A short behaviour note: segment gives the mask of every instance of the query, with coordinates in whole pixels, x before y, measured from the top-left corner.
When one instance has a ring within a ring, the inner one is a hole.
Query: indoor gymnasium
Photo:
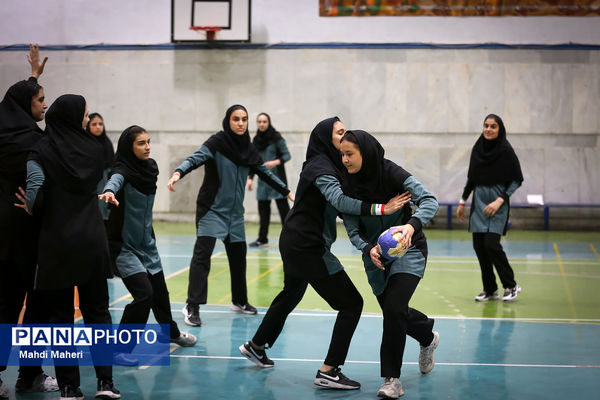
[[[357,399],[380,398],[433,399],[488,399],[597,398],[600,386],[600,4],[594,0],[478,1],[438,0],[104,0],[5,0],[0,10],[0,76],[3,98],[0,108],[0,287],[0,324],[166,324],[170,329],[168,365],[146,365],[124,351],[107,366],[55,367],[51,357],[29,370],[3,357],[0,362],[0,399]],[[0,355],[17,350],[3,329]]]

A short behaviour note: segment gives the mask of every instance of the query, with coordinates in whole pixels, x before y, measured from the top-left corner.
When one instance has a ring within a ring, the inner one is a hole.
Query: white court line
[[[473,273],[475,272],[479,274],[482,272],[478,269],[468,269],[446,268],[440,268],[428,266],[425,271],[446,272],[454,272]],[[518,271],[520,275],[545,276],[557,276],[562,277],[563,273],[557,272]],[[568,277],[579,278],[583,278],[600,279],[600,275],[585,274],[575,273],[567,273],[564,275]]]
[[[501,367],[515,367],[538,368],[600,368],[600,365],[580,365],[558,364],[531,364],[485,363],[452,363],[436,362],[435,366],[478,366]],[[244,357],[224,356],[211,356],[189,355],[179,355],[171,354],[171,357],[176,358],[216,359],[231,360],[248,360]],[[322,359],[307,359],[285,358],[272,358],[272,360],[277,361],[304,362],[317,363],[322,362]],[[380,361],[366,361],[346,360],[345,363],[360,364],[373,364],[378,365]],[[403,365],[417,365],[417,362],[403,362]]]
[[[428,263],[451,264],[461,264],[478,265],[476,258],[458,258],[428,257]],[[538,260],[534,259],[518,258],[511,258],[512,264],[538,265],[557,265],[557,261],[550,259],[542,259]],[[351,269],[360,268],[364,267],[359,254],[354,255],[337,256],[338,259],[344,263],[345,268],[351,267]],[[599,263],[595,260],[586,261],[584,260],[570,261],[566,258],[562,263],[569,266],[573,265],[588,266],[598,267]],[[254,255],[248,254],[246,258],[252,260],[267,260],[282,261],[279,255],[266,256],[262,255]],[[191,255],[179,255],[169,254],[165,255],[161,254],[161,258],[174,258],[191,259]],[[226,260],[224,252],[221,252],[212,256],[211,258],[218,258],[222,257]],[[445,271],[460,272],[473,272],[470,270],[462,269],[450,270],[444,269]],[[543,275],[548,274],[543,272],[524,272],[525,274],[538,275]],[[597,276],[589,275],[577,275],[583,277],[598,278]],[[431,270],[436,270],[432,267],[427,267]]]
[[[564,323],[585,322],[596,323],[600,323],[600,319],[583,319],[561,318],[510,318],[474,317],[452,316],[438,316],[430,315],[429,318],[444,320],[477,320],[506,321],[531,322],[541,322]],[[310,313],[312,312],[293,312],[288,316],[315,317],[320,317],[335,318],[338,314],[334,312]],[[234,314],[235,312],[228,309],[222,310],[209,310],[200,308],[202,313],[230,314]],[[379,314],[363,313],[360,318],[372,318],[381,319],[383,315]],[[125,307],[110,307],[109,311],[123,311]],[[182,310],[178,308],[177,309],[173,309],[170,311],[177,313]],[[260,311],[256,314],[263,315],[267,313],[263,311]],[[183,303],[171,303],[174,304],[185,304]]]
[[[449,264],[461,264],[478,265],[476,258],[462,259],[444,258],[428,257],[428,263]],[[539,265],[548,265],[552,266],[557,265],[557,261],[549,259],[543,260],[539,260],[511,258],[512,264]],[[346,264],[345,267],[351,266],[353,267],[358,266],[362,269],[362,262],[358,253],[356,256],[337,256],[338,259]],[[587,261],[583,260],[571,261],[567,259],[562,264],[569,265],[574,265],[598,267],[598,262],[594,260]],[[281,261],[281,257],[278,255],[269,256],[247,255],[246,259],[257,260],[266,260]],[[191,256],[173,255],[161,255],[162,258],[180,258],[191,259]],[[218,258],[222,257],[226,260],[224,252],[219,252],[210,258]],[[470,271],[472,270],[458,269],[456,270],[447,270],[457,272]],[[542,271],[537,274],[545,274]],[[432,270],[433,266],[428,268]],[[533,271],[529,274],[535,274]]]

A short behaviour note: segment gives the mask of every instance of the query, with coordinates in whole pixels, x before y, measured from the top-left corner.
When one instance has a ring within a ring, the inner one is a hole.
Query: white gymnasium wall
[[[600,110],[600,51],[587,49],[554,50],[544,49],[384,49],[366,48],[203,50],[164,49],[160,50],[42,50],[50,59],[41,81],[50,102],[63,93],[82,93],[87,99],[91,110],[103,114],[112,138],[130,124],[141,124],[152,134],[153,152],[161,171],[155,211],[160,212],[192,212],[202,175],[201,169],[182,181],[176,194],[170,194],[165,187],[170,171],[220,126],[225,109],[234,102],[246,105],[250,112],[252,133],[256,130],[254,119],[258,111],[270,112],[275,126],[284,134],[293,155],[287,169],[291,186],[295,188],[310,130],[322,118],[336,114],[351,128],[361,128],[376,134],[386,149],[387,156],[409,170],[443,202],[455,202],[462,193],[470,148],[476,139],[484,116],[491,111],[504,117],[511,140],[522,163],[526,181],[512,201],[524,203],[527,193],[543,194],[547,202],[597,203],[600,196],[600,158],[599,154]],[[464,43],[492,41],[506,43],[598,43],[600,35],[598,18],[512,18],[454,19],[438,18],[318,18],[318,1],[278,1],[276,10],[265,8],[274,2],[253,0],[253,41],[264,43],[291,42],[426,42]],[[169,42],[170,0],[118,2],[4,0],[0,18],[15,22],[0,25],[0,42],[7,44],[34,42],[63,45],[105,43],[147,44]],[[5,88],[28,75],[26,51],[0,51],[0,88]],[[248,193],[245,204],[248,218],[256,218],[255,193]],[[411,24],[424,24],[400,35]],[[518,26],[527,21],[528,31]]]
[[[600,40],[600,17],[366,17],[362,18],[340,17],[319,17],[319,0],[252,0],[252,43],[287,43],[291,42],[312,43],[340,42],[361,43],[437,43],[461,44],[470,43],[539,44],[575,43],[586,44],[598,44]],[[166,43],[170,42],[171,0],[2,0],[0,11],[0,45],[36,42],[48,45],[130,44],[147,44]]]

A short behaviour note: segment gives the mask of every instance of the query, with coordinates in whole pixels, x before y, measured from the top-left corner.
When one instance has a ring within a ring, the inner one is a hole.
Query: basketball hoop
[[[206,34],[206,40],[208,41],[212,41],[215,39],[216,33],[222,29],[221,27],[213,26],[192,26],[188,29],[198,32],[203,30]]]

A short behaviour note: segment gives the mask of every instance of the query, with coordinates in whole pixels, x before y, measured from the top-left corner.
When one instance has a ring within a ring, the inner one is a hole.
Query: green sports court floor
[[[468,232],[428,230],[429,258],[425,275],[410,305],[436,318],[435,328],[442,337],[436,353],[436,366],[429,375],[420,375],[417,364],[419,346],[413,339],[408,338],[401,378],[406,399],[476,399],[599,398],[600,387],[600,232],[552,232],[510,231],[502,243],[515,271],[517,281],[524,289],[515,302],[476,303],[473,298],[481,289],[480,273]],[[114,380],[124,399],[374,399],[381,382],[378,362],[382,320],[377,303],[366,281],[359,253],[352,248],[342,229],[333,248],[365,299],[364,312],[354,337],[343,372],[363,385],[358,391],[332,391],[314,386],[313,379],[327,350],[335,314],[310,288],[297,309],[289,318],[280,339],[268,353],[275,361],[275,368],[265,370],[256,367],[239,354],[237,347],[252,336],[271,301],[282,287],[282,265],[277,246],[278,226],[271,226],[270,247],[249,248],[247,278],[250,302],[259,308],[258,316],[239,315],[229,310],[230,298],[228,266],[222,243],[218,242],[213,255],[209,286],[208,306],[201,307],[202,328],[185,326],[180,310],[186,299],[188,267],[195,238],[192,225],[155,224],[155,229],[170,292],[174,317],[181,328],[198,336],[198,345],[192,348],[172,347],[171,365],[166,367],[114,367]],[[115,323],[130,299],[122,283],[114,278],[110,282],[111,310]],[[82,389],[87,398],[93,398],[96,386],[92,367],[82,367]],[[10,367],[1,377],[13,390],[16,368]],[[58,394],[18,395],[18,399],[53,399]],[[247,225],[248,241],[256,239],[257,225]]]

